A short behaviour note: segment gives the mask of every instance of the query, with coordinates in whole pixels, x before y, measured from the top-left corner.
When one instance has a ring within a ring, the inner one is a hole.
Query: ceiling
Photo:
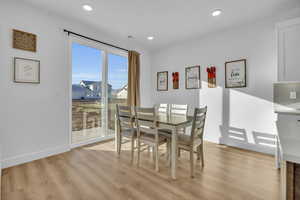
[[[86,24],[91,25],[104,32],[110,34],[128,39],[127,36],[132,35],[134,40],[151,49],[160,48],[175,42],[202,35],[258,19],[299,6],[299,0],[125,0],[29,0],[23,0],[34,5],[45,9],[66,17],[74,19]],[[82,11],[82,4],[89,4],[95,9],[91,12]],[[223,14],[217,17],[212,17],[211,12],[215,9],[223,9]],[[155,36],[154,40],[148,41],[146,36]]]

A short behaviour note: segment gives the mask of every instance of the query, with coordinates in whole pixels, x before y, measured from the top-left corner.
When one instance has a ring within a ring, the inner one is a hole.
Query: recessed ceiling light
[[[213,17],[218,16],[222,13],[222,10],[218,9],[217,9],[212,12],[212,16],[215,16]]]
[[[82,8],[86,11],[92,11],[93,10],[92,6],[91,6],[87,4],[83,5]]]
[[[149,40],[153,40],[155,38],[152,36],[148,36],[147,39]]]

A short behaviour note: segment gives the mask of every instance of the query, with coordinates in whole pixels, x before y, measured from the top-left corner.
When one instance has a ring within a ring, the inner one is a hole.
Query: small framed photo
[[[39,60],[35,60],[22,58],[15,57],[14,60],[14,82],[19,83],[32,83],[39,84],[40,82],[40,62]]]
[[[157,72],[157,91],[168,91],[168,71],[164,71],[162,72]]]
[[[197,89],[201,88],[201,84],[200,71],[200,66],[193,66],[189,67],[186,67],[185,70],[185,83],[186,89]]]
[[[239,88],[246,87],[246,59],[240,59],[242,60],[238,60],[227,62],[225,64],[225,87],[228,88]]]
[[[14,29],[13,30],[13,48],[34,52],[36,52],[37,48],[37,36],[34,34],[18,30]]]

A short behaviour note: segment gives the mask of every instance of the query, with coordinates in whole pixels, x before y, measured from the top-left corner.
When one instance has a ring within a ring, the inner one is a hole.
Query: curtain
[[[133,51],[129,51],[128,54],[128,62],[129,66],[128,73],[128,83],[127,104],[130,106],[140,106],[140,54],[137,52]]]

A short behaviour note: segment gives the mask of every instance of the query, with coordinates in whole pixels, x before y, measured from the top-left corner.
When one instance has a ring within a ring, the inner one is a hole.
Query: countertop
[[[295,104],[290,104],[284,105],[274,104],[274,112],[280,114],[285,114],[300,115],[300,107],[299,103]]]

